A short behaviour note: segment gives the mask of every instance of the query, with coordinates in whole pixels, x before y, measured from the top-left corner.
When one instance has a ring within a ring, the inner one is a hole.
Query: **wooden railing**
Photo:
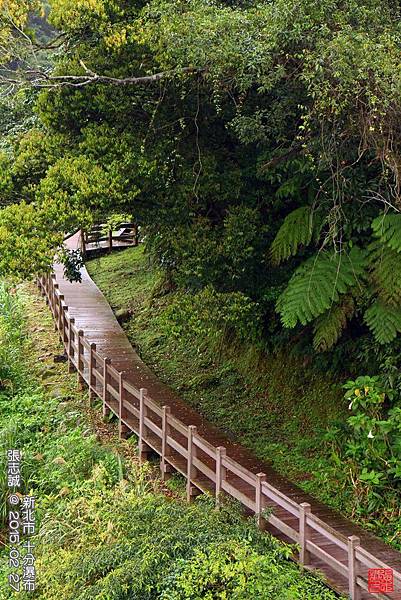
[[[224,447],[215,447],[198,434],[196,427],[186,425],[175,417],[168,406],[162,406],[149,396],[146,389],[138,389],[131,384],[113,366],[112,358],[100,355],[95,344],[87,342],[84,332],[77,328],[60,291],[54,275],[47,275],[38,279],[38,284],[51,310],[68,358],[70,371],[77,371],[79,383],[88,385],[91,401],[96,396],[102,400],[103,414],[107,416],[112,411],[118,418],[120,437],[132,431],[138,436],[140,457],[144,460],[151,449],[159,454],[163,479],[172,468],[186,477],[188,501],[200,491],[214,492],[217,505],[223,492],[234,498],[257,517],[258,524],[262,527],[268,522],[299,547],[299,563],[307,567],[312,555],[347,580],[350,599],[356,600],[361,590],[368,590],[367,574],[368,568],[385,569],[391,568],[364,549],[356,536],[345,537],[311,512],[311,504],[303,503],[299,504],[268,483],[264,473],[253,474],[228,456]],[[395,591],[401,591],[401,573],[393,570]],[[384,593],[379,597],[392,597],[391,593]],[[316,538],[323,540],[317,544]],[[264,512],[266,508],[273,511]]]
[[[91,253],[98,252],[102,250],[106,250],[110,252],[116,247],[122,247],[137,246],[139,242],[139,235],[138,226],[133,223],[121,223],[116,227],[117,235],[104,224],[96,224],[88,231],[81,231],[81,250],[84,257],[90,255]]]

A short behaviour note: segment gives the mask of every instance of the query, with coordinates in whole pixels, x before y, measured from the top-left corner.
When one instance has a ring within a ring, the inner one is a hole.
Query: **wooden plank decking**
[[[302,544],[300,560],[309,568],[320,570],[328,581],[337,591],[348,594],[353,598],[391,598],[401,600],[401,554],[308,495],[240,445],[235,443],[188,406],[168,386],[164,385],[142,361],[133,349],[103,295],[83,267],[81,283],[71,283],[64,279],[62,265],[55,264],[54,276],[41,278],[39,284],[51,308],[70,360],[70,366],[78,369],[80,380],[90,384],[91,394],[102,398],[104,412],[111,410],[118,416],[121,434],[133,431],[138,434],[142,457],[151,449],[160,455],[164,477],[171,466],[188,478],[188,498],[197,490],[207,491],[219,497],[219,492],[225,492],[240,500],[249,513],[259,513],[265,507],[273,509],[268,523],[263,519],[259,519],[272,533],[281,539]],[[394,570],[395,591],[380,595],[365,591],[368,567],[387,567]],[[76,233],[67,240],[67,245],[73,249],[80,247],[80,234]]]

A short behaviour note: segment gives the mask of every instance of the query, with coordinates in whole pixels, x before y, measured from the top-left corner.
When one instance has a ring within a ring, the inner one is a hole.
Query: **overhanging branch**
[[[0,75],[0,86],[16,86],[20,87],[25,86],[36,88],[84,87],[91,84],[106,84],[122,86],[133,85],[145,85],[157,82],[162,79],[181,74],[198,74],[206,71],[206,68],[188,67],[184,67],[179,69],[160,72],[146,76],[136,76],[121,78],[117,78],[96,73],[92,71],[81,62],[81,66],[85,69],[85,75],[52,75],[44,71],[35,69],[29,69],[22,71],[18,71],[8,75]]]

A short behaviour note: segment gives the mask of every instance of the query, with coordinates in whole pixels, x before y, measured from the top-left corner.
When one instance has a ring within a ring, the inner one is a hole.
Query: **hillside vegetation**
[[[145,362],[189,403],[236,440],[243,444],[314,496],[378,534],[397,548],[401,548],[401,517],[397,491],[387,487],[389,481],[364,477],[370,460],[381,460],[376,443],[365,437],[365,429],[370,427],[366,408],[369,400],[360,409],[354,396],[356,415],[349,417],[350,398],[345,399],[341,383],[322,369],[312,365],[304,356],[290,348],[273,353],[262,352],[258,346],[227,337],[226,315],[209,288],[195,296],[178,291],[168,292],[163,273],[147,255],[142,246],[90,261],[87,266],[91,275],[102,290],[121,322],[131,342]],[[350,382],[348,392],[352,393],[365,383]],[[398,417],[396,413],[395,424],[381,423],[391,435],[391,424],[396,430]],[[352,444],[360,454],[351,454],[348,444]],[[356,435],[348,422],[356,423]],[[385,447],[382,451],[388,458],[389,450]],[[376,493],[378,488],[384,490],[383,496]]]
[[[214,511],[214,502],[206,498],[191,505],[162,485],[149,466],[140,466],[136,458],[135,439],[120,443],[114,426],[101,423],[98,409],[89,409],[87,395],[76,391],[76,377],[68,374],[65,363],[54,364],[52,357],[61,350],[47,308],[29,285],[16,292],[1,284],[0,289],[0,406],[1,472],[6,474],[5,449],[17,448],[22,451],[22,493],[36,496],[36,535],[32,538],[36,560],[37,588],[33,597],[43,600],[87,600],[92,599],[133,600],[237,599],[334,600],[335,596],[317,579],[304,573],[287,558],[292,551],[268,535],[260,532],[252,520],[244,520],[235,507],[227,505],[220,511]],[[29,598],[31,593],[13,593],[8,585],[8,547],[0,551],[0,599]],[[1,537],[5,536],[8,491],[6,477],[0,479]]]
[[[225,429],[317,495],[401,548],[401,181],[401,10],[399,0],[0,0],[0,208],[0,276],[16,282],[51,270],[56,254],[70,280],[79,280],[80,252],[69,252],[63,245],[64,233],[103,222],[107,232],[121,221],[134,221],[139,227],[151,270],[135,250],[104,263],[95,273],[116,308],[135,310],[126,329],[146,360],[189,401]]]

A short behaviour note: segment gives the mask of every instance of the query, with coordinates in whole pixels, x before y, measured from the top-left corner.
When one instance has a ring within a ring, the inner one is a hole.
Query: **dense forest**
[[[129,338],[146,362],[194,407],[314,495],[401,549],[401,517],[399,498],[401,483],[401,72],[401,10],[399,0],[74,0],[0,0],[0,278],[6,283],[0,299],[0,341],[9,339],[5,308],[20,282],[50,271],[56,254],[71,279],[77,279],[83,256],[62,246],[66,233],[104,223],[132,220],[140,227],[141,247],[88,263],[88,269],[122,319]],[[16,393],[15,375],[0,365],[0,394]],[[114,498],[118,477],[113,463],[108,502]],[[173,592],[148,598],[196,598]],[[126,598],[122,595],[89,595],[84,598]],[[307,598],[302,589],[291,597]],[[254,553],[264,548],[260,539]]]
[[[272,346],[294,340],[317,352],[338,346],[331,357],[339,362],[356,355],[364,369],[378,367],[390,350],[376,351],[387,343],[396,357],[398,333],[401,329],[399,259],[399,114],[400,103],[399,7],[397,1],[270,2],[266,3],[152,2],[147,5],[84,0],[75,3],[52,1],[49,21],[55,29],[45,51],[36,40],[34,22],[25,21],[21,3],[3,19],[3,36],[12,40],[10,62],[5,62],[2,78],[4,92],[2,157],[1,272],[26,275],[49,264],[61,233],[110,211],[133,214],[146,232],[148,249],[165,271],[170,283],[196,293],[209,289],[226,303],[226,314],[236,334]]]

